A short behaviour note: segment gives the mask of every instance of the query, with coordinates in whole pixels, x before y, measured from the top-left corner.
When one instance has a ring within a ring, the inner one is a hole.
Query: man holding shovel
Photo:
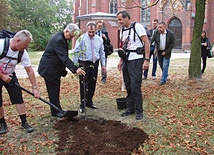
[[[72,73],[74,73],[85,76],[85,71],[80,68],[76,67],[69,57],[68,54],[68,45],[67,41],[72,39],[75,35],[75,31],[79,30],[78,26],[75,24],[68,24],[66,28],[64,30],[57,33],[51,38],[43,54],[39,64],[38,73],[44,78],[46,85],[50,102],[54,104],[55,106],[61,110],[62,110],[59,99],[61,79],[61,76],[66,76],[67,72],[65,69],[66,66]],[[58,117],[62,117],[63,113],[59,111],[51,105],[51,112],[52,116]]]
[[[39,90],[37,88],[35,75],[30,62],[29,56],[26,50],[32,39],[32,36],[30,32],[26,30],[22,30],[18,32],[17,32],[14,38],[10,39],[9,44],[9,48],[8,48],[6,56],[1,59],[0,60],[0,134],[4,134],[7,133],[7,125],[4,118],[4,110],[2,106],[2,87],[4,86],[7,90],[10,97],[11,102],[16,105],[16,108],[19,114],[22,124],[21,123],[21,128],[25,129],[28,133],[32,132],[35,130],[27,123],[26,116],[26,108],[23,100],[22,93],[21,89],[14,84],[12,83],[18,83],[18,80],[16,76],[15,69],[17,62],[18,62],[16,58],[18,57],[19,52],[23,52],[21,60],[21,62],[25,69],[28,75],[30,81],[32,85],[32,89],[34,96],[34,97],[39,98],[40,96]],[[4,49],[4,44],[6,40],[4,39],[0,39],[0,55],[1,55]]]

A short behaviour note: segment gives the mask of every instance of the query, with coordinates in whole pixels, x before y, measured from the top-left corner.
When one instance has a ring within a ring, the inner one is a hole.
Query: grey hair
[[[72,32],[78,30],[80,28],[75,24],[72,23],[68,24],[64,30],[64,31],[67,30],[70,32]]]
[[[19,31],[18,31],[14,37],[15,38],[19,38],[20,40],[24,40],[24,41],[28,39],[29,39],[33,40],[32,35],[28,30],[21,30]]]

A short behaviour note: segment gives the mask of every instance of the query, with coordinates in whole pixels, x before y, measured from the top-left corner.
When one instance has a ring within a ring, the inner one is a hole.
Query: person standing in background
[[[207,38],[206,31],[204,30],[202,30],[201,39],[201,53],[202,63],[202,67],[201,74],[203,74],[206,68],[206,64],[209,50],[208,49],[209,45],[210,47],[210,42],[208,36]]]
[[[162,71],[162,76],[160,81],[160,85],[164,85],[166,83],[168,75],[168,70],[169,68],[171,55],[173,46],[174,46],[175,41],[175,37],[173,32],[166,28],[166,23],[164,22],[160,22],[158,25],[158,31],[155,31],[153,37],[152,35],[151,43],[151,45],[154,41],[157,47],[158,53],[158,60],[160,67]]]
[[[85,112],[85,106],[93,109],[97,109],[97,108],[94,104],[92,99],[95,91],[97,78],[99,62],[100,60],[102,67],[102,72],[104,73],[106,72],[105,55],[103,43],[103,39],[94,33],[96,33],[96,24],[92,22],[88,22],[86,26],[87,32],[82,35],[77,41],[74,49],[74,53],[73,62],[81,67],[83,67],[86,74],[83,78],[83,76],[79,76],[80,92],[80,112],[83,113]]]
[[[154,41],[151,45],[150,43],[150,59],[152,55],[153,59],[153,63],[152,72],[152,79],[155,80],[156,78],[157,62],[157,55],[154,54],[155,46],[156,46],[155,43]],[[158,22],[160,22],[156,19],[154,19],[152,24],[153,26],[153,28],[149,30],[149,31],[151,35],[151,39],[155,31],[156,31],[159,29],[157,28],[158,26]],[[143,78],[144,80],[147,79],[149,68],[145,70],[144,71],[144,76]]]
[[[108,32],[106,31],[104,31],[102,30],[103,26],[103,21],[99,20],[96,22],[96,25],[97,29],[96,34],[101,37],[102,37],[103,41],[104,48],[105,54],[105,59],[106,57],[105,61],[106,67],[107,65],[107,60],[106,45],[105,47],[106,43],[108,45],[110,44],[110,40],[108,36]],[[107,69],[105,73],[102,71],[102,77],[101,79],[102,83],[106,83],[107,77]],[[102,68],[102,64],[101,62],[101,66]]]

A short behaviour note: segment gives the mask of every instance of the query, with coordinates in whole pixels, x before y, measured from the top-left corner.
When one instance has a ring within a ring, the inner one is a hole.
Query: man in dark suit
[[[60,92],[61,76],[66,76],[67,72],[64,67],[66,67],[73,73],[82,74],[80,75],[85,75],[85,70],[84,72],[81,68],[77,68],[71,60],[68,55],[68,45],[67,41],[73,39],[71,38],[75,37],[74,32],[78,30],[79,29],[77,25],[73,24],[68,24],[66,28],[64,30],[57,33],[51,38],[43,54],[39,64],[38,73],[44,78],[46,85],[50,102],[57,106],[60,109],[62,109],[60,105],[59,96]],[[61,117],[62,113],[60,113],[55,109],[51,106],[51,112],[52,116],[59,117]]]
[[[103,38],[104,49],[105,53],[106,63],[105,63],[107,66],[107,60],[106,45],[105,47],[106,43],[108,45],[110,44],[110,40],[108,36],[108,32],[106,31],[102,31],[103,23],[103,21],[102,20],[98,20],[96,23],[97,30],[96,33],[97,35]],[[101,78],[102,83],[106,83],[107,76],[107,72],[103,73],[105,72],[102,72],[102,80]],[[101,66],[102,68],[102,63]]]
[[[152,75],[152,79],[155,80],[156,78],[157,61],[157,57],[154,53],[155,47],[155,43],[154,41],[151,45],[150,43],[150,59],[152,55],[153,56],[153,60]],[[152,24],[153,26],[153,28],[149,30],[151,37],[151,39],[155,31],[157,31],[158,23],[159,21],[156,19],[154,19]],[[147,79],[148,73],[149,68],[145,70],[144,71],[144,76],[143,78],[144,80]]]
[[[164,85],[166,83],[168,75],[168,70],[170,62],[172,48],[173,48],[175,40],[175,36],[174,36],[173,32],[166,28],[166,26],[165,22],[160,22],[158,26],[158,31],[155,31],[155,32],[151,40],[151,43],[155,42],[156,46],[157,44],[158,56],[158,60],[160,67],[162,71],[162,75],[160,83],[160,85]]]

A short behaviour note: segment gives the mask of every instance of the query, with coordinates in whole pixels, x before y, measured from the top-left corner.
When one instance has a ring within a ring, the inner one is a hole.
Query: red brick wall
[[[207,19],[207,23],[205,27],[204,27],[207,32],[207,36],[209,37],[212,44],[214,45],[214,19],[213,21],[214,14],[214,10],[213,5],[214,7],[214,1],[212,0],[210,0],[206,3],[208,3],[207,10],[207,16],[208,14]]]
[[[185,50],[189,50],[191,47],[192,34],[193,30],[194,23],[194,19],[192,16],[192,12],[195,12],[195,6],[193,0],[192,3],[193,3],[189,9],[185,9],[178,11],[173,12],[170,4],[165,4],[163,8],[164,9],[160,9],[160,5],[158,2],[158,5],[151,8],[150,23],[145,24],[150,30],[151,26],[152,20],[157,18],[159,21],[163,21],[168,24],[170,23],[170,22],[173,18],[177,18],[181,21],[182,25],[182,49]],[[98,12],[104,12],[109,13],[109,4],[110,0],[81,0],[82,3],[80,8],[80,3],[79,5],[80,0],[76,0],[73,19],[75,19],[76,16],[88,14]],[[207,16],[206,21],[208,21],[204,24],[204,28],[207,32],[208,36],[211,40],[211,44],[214,44],[214,20],[211,19],[214,17],[214,9],[211,7],[214,6],[214,0],[210,0],[207,4]],[[113,43],[115,48],[117,48],[118,42],[119,41],[118,34],[118,27],[113,27],[107,22],[109,21],[104,21],[112,43]],[[141,11],[140,8],[133,8],[131,9],[126,9],[131,15],[131,19],[134,21],[140,22],[141,15]],[[85,27],[86,23],[90,20],[83,20],[85,21],[81,21],[80,29],[81,28],[85,33]],[[120,3],[120,0],[118,0],[118,11],[123,10],[125,9]],[[140,0],[135,1],[139,4]],[[132,4],[127,4],[128,7]],[[79,12],[78,7],[80,10],[80,15]],[[75,20],[75,22],[80,22],[76,20]],[[87,5],[87,1],[88,3],[88,8]]]

